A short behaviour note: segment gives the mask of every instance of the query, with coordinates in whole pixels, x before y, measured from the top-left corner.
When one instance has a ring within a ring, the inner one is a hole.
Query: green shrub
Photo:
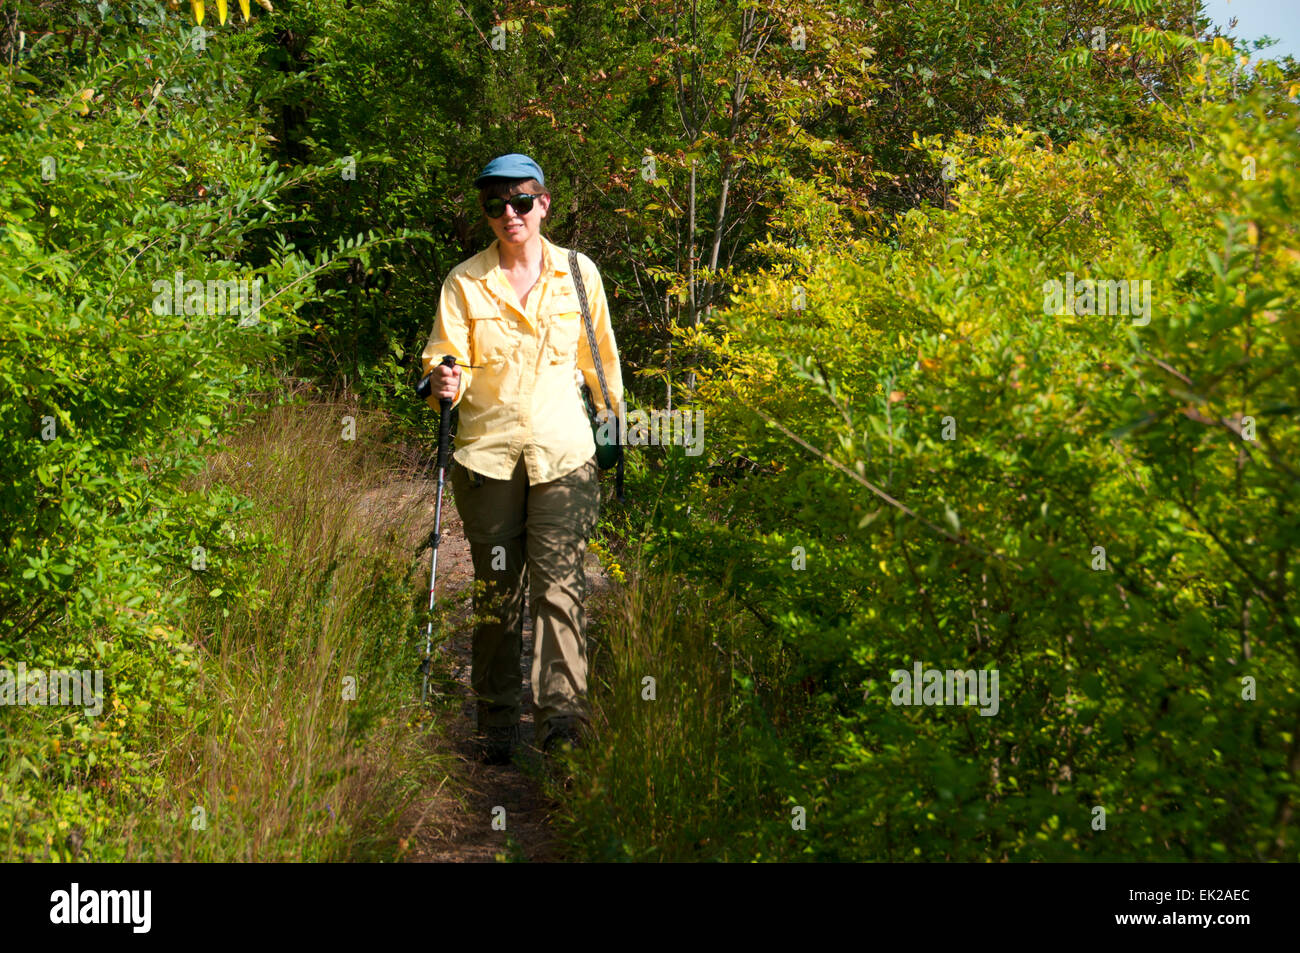
[[[179,624],[191,588],[240,605],[256,603],[246,567],[265,553],[267,541],[242,524],[248,505],[222,486],[203,493],[187,486],[221,436],[247,420],[276,386],[274,361],[301,327],[296,308],[315,295],[314,278],[343,259],[326,253],[307,261],[274,231],[300,214],[284,203],[285,190],[324,171],[306,166],[287,173],[266,159],[266,121],[256,101],[274,82],[258,66],[256,33],[227,31],[197,42],[198,34],[159,5],[136,3],[91,29],[78,14],[22,24],[34,37],[0,78],[0,145],[5,186],[0,196],[0,421],[5,451],[0,457],[0,668],[99,670],[104,674],[104,714],[92,719],[64,708],[0,707],[0,840],[25,857],[61,850],[56,828],[77,817],[88,827],[104,816],[105,791],[126,785],[147,798],[163,783],[148,756],[155,719],[194,711],[194,636]],[[364,241],[339,242],[336,251],[365,258]],[[35,26],[87,38],[80,49]]]
[[[656,567],[737,598],[798,655],[792,675],[812,696],[807,715],[786,723],[768,777],[811,792],[804,848],[820,859],[1028,860],[1295,859],[1298,638],[1294,569],[1298,534],[1297,330],[1297,106],[1267,73],[1242,99],[1224,102],[1218,62],[1188,81],[1210,95],[1164,114],[1188,147],[1096,137],[1055,149],[1033,133],[994,124],[986,134],[916,147],[957,159],[953,209],[907,212],[890,242],[786,249],[785,264],[744,282],[729,314],[681,342],[708,355],[698,373],[709,455],[659,506],[652,541],[673,542]],[[1000,672],[1000,710],[892,704],[893,672],[914,667]],[[1045,282],[1078,278],[1150,280],[1151,318],[1047,310]],[[708,729],[695,718],[679,729],[688,736]]]

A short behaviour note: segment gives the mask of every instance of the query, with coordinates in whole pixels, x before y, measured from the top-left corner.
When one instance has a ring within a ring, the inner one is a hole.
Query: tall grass
[[[423,731],[431,717],[418,706],[419,611],[416,552],[432,521],[429,494],[418,469],[385,443],[391,429],[385,417],[343,401],[278,406],[236,435],[197,480],[202,490],[224,485],[254,502],[235,534],[264,534],[261,554],[249,565],[242,595],[195,593],[184,626],[199,651],[193,709],[157,720],[151,764],[165,780],[162,797],[151,805],[119,800],[120,828],[107,834],[125,860],[394,860],[404,853],[402,820],[423,783],[440,778]],[[344,416],[355,419],[355,439],[345,439]]]
[[[757,671],[783,672],[786,656],[780,646],[760,638],[756,625],[738,606],[710,597],[664,567],[654,568],[637,561],[627,570],[627,586],[615,591],[593,616],[592,691],[596,740],[574,756],[572,780],[556,825],[573,859],[660,861],[777,859],[795,854],[800,846],[790,826],[790,804],[802,800],[790,779],[781,739],[796,708],[783,706],[767,685],[756,685]]]

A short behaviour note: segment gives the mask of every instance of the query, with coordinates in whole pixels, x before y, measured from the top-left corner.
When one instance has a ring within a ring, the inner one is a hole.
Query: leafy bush
[[[906,212],[890,242],[777,249],[785,263],[743,282],[729,313],[681,341],[706,353],[698,395],[712,460],[691,472],[689,457],[670,469],[648,545],[666,571],[722,591],[794,652],[807,703],[782,731],[783,760],[767,772],[808,800],[803,850],[821,859],[1296,859],[1293,810],[1300,743],[1294,560],[1298,535],[1297,324],[1297,110],[1285,78],[1265,72],[1248,95],[1224,101],[1227,48],[1221,41],[1187,81],[1204,95],[1161,114],[1187,146],[1096,136],[1056,149],[1037,134],[995,123],[986,134],[915,143],[934,158],[956,156],[954,207]],[[894,705],[894,671],[998,669],[1000,708]],[[1068,313],[1047,290],[1070,277],[1150,281],[1151,315]],[[790,825],[774,802],[766,823]],[[772,712],[789,703],[768,692]]]
[[[253,604],[247,566],[265,551],[266,539],[242,527],[247,504],[222,486],[199,492],[185,481],[200,471],[217,438],[255,414],[274,384],[275,359],[301,328],[296,308],[315,294],[315,277],[335,264],[337,251],[365,255],[364,242],[339,242],[334,255],[301,256],[274,232],[299,214],[282,203],[285,190],[320,173],[317,169],[280,170],[264,156],[268,137],[257,100],[273,83],[255,66],[260,47],[253,32],[201,35],[157,4],[133,4],[92,29],[83,25],[84,9],[22,24],[33,32],[0,86],[0,146],[5,184],[0,200],[0,416],[5,452],[0,458],[0,668],[100,670],[104,673],[105,713],[97,719],[59,708],[0,708],[5,744],[0,750],[0,836],[21,854],[48,854],[56,824],[101,816],[104,791],[121,784],[151,796],[163,781],[146,758],[155,719],[193,711],[194,632],[181,627],[182,610],[191,591]],[[56,46],[56,36],[79,33],[94,44]]]

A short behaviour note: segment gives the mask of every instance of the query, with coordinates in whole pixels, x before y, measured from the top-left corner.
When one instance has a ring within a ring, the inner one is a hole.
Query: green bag
[[[601,438],[599,432],[603,425],[598,420],[596,410],[589,386],[584,383],[582,387],[583,398],[591,424],[598,468],[604,470],[619,465],[621,484],[622,468],[622,453],[620,423],[615,419],[613,442]],[[612,407],[603,371],[601,357],[596,342],[583,281],[580,272],[576,249],[569,249],[569,263],[575,284],[590,350],[592,354],[606,409]]]
[[[616,441],[618,437],[603,437],[600,431],[603,425],[598,421],[597,412],[589,387],[584,384],[582,388],[583,397],[589,419],[591,423],[593,438],[596,448],[596,457],[598,469],[607,470],[619,463],[622,448]],[[615,421],[615,430],[617,434],[618,425]]]

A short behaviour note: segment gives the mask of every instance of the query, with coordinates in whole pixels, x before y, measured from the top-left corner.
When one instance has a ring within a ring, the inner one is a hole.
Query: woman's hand
[[[442,400],[454,400],[459,389],[460,367],[455,365],[450,367],[440,364],[434,370],[434,384],[435,396]]]

